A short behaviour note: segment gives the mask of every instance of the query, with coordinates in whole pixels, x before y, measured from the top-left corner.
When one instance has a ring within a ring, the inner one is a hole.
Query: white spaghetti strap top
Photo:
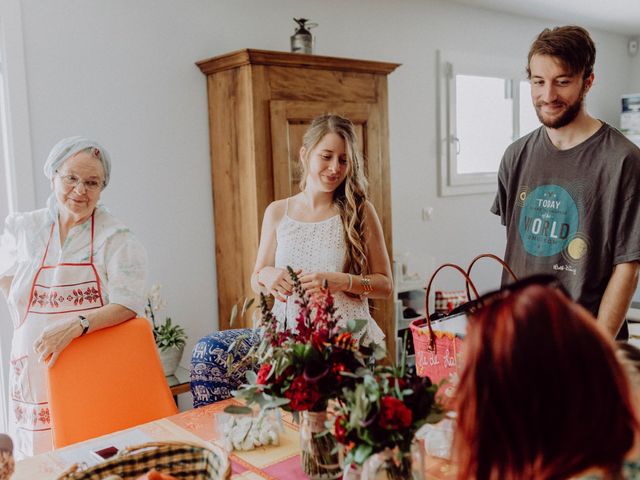
[[[285,213],[276,230],[276,237],[277,243],[275,255],[275,267],[282,268],[289,266],[304,273],[321,272],[342,272],[346,251],[346,242],[340,214],[319,222],[303,222],[295,220],[288,216],[288,199],[286,199]],[[341,321],[345,322],[350,319],[368,319],[368,327],[365,333],[369,340],[381,343],[384,338],[384,334],[370,314],[367,297],[351,297],[342,292],[334,292],[334,301],[336,314],[340,316]],[[275,301],[273,312],[277,319],[288,328],[292,327],[299,309],[295,301],[296,297],[291,295],[286,302]]]

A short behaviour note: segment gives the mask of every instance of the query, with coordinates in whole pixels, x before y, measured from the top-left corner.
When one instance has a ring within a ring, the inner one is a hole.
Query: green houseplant
[[[187,337],[183,327],[173,323],[170,317],[166,317],[164,323],[156,322],[156,313],[167,305],[160,295],[161,285],[156,284],[152,286],[147,298],[147,304],[145,308],[145,313],[152,323],[155,342],[158,349],[164,372],[166,376],[173,375],[182,357]]]

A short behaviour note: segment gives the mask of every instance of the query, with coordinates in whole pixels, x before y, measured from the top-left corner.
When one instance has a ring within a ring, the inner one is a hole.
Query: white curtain
[[[1,287],[0,290],[0,399],[0,432],[8,432],[8,376],[9,354],[13,330],[7,305]],[[5,156],[4,141],[4,128],[3,133],[0,137],[0,254],[0,271],[4,271],[6,261],[3,255],[3,240],[4,220],[10,210],[9,202],[10,186],[8,189],[8,170]],[[0,95],[0,110],[5,108],[4,96]],[[0,87],[3,87],[3,79],[0,72]]]
[[[0,293],[0,388],[0,432],[8,432],[8,400],[9,390],[8,385],[9,381],[8,376],[9,355],[12,336],[13,333],[9,314],[4,296]]]
[[[3,167],[0,175],[0,230],[2,234],[6,214],[12,211],[27,211],[35,209],[36,201],[29,121],[27,88],[22,25],[21,0],[0,0],[0,58],[2,63],[0,71],[0,133],[0,166]],[[6,431],[8,419],[8,393],[9,357],[13,328],[5,300],[0,294],[0,431]]]
[[[13,330],[10,316],[2,290],[0,287],[0,401],[0,432],[8,432],[8,377],[9,355]],[[6,162],[3,153],[0,153],[0,266],[0,271],[4,270],[6,261],[3,256],[3,240],[4,220],[9,212],[9,188],[3,188],[8,185]],[[3,136],[0,134],[0,152],[5,152],[3,145]],[[4,108],[4,103],[0,100],[0,108]],[[3,80],[0,77],[0,86]]]

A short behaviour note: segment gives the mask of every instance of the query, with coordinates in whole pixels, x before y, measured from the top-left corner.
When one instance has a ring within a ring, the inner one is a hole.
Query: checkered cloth
[[[457,291],[435,291],[435,312],[438,313],[448,314],[452,310],[458,306],[468,301],[466,291],[462,290]]]

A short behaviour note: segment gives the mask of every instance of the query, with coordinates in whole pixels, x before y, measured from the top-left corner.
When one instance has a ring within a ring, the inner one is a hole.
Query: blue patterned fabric
[[[260,338],[256,330],[246,329],[238,329],[215,332],[200,339],[193,349],[190,372],[191,388],[194,407],[200,407],[231,397],[233,392],[245,381],[246,366],[242,368],[234,368],[231,373],[227,367],[227,359],[229,355],[233,355],[233,364],[237,364],[248,352],[253,345],[257,344]],[[229,346],[238,339],[238,347],[229,352]]]

